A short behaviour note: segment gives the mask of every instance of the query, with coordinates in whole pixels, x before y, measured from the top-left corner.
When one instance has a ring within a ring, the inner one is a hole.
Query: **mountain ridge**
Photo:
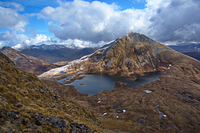
[[[63,45],[41,45],[39,46],[32,46],[28,48],[19,51],[21,52],[21,53],[38,58],[50,63],[54,63],[64,61],[71,61],[75,59],[77,59],[85,55],[91,54],[92,53],[98,49],[96,48],[83,48],[79,49],[75,48],[69,48]]]
[[[26,56],[28,55],[23,54],[16,50],[10,47],[6,47],[6,46],[1,49],[0,48],[0,52],[1,52],[10,58],[14,63],[17,67],[27,72],[33,73],[37,75],[38,75],[53,68],[58,67],[59,67],[59,65],[55,65],[50,63],[48,63],[44,61],[31,56]]]

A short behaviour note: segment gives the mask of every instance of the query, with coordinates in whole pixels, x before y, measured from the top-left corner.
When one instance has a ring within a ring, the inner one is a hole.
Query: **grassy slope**
[[[14,66],[14,63],[4,55],[0,52],[0,113],[0,132],[6,132],[10,131],[15,132],[23,132],[27,131],[30,132],[35,130],[39,130],[41,132],[49,131],[50,132],[56,132],[60,131],[65,132],[69,132],[72,127],[72,123],[84,124],[90,128],[88,130],[92,131],[96,130],[100,131],[103,130],[96,125],[100,125],[99,124],[93,114],[85,109],[78,104],[71,101],[66,100],[52,92],[49,87],[41,82],[35,75],[24,72]],[[49,123],[49,119],[51,116],[55,116],[59,119],[65,121],[66,127],[56,127],[54,123]],[[36,119],[34,116],[38,113],[43,115],[45,119],[41,120],[47,123],[45,124],[38,124]],[[22,104],[23,105],[17,108],[16,103]],[[11,114],[19,114],[19,117]],[[14,124],[17,120],[19,124]]]

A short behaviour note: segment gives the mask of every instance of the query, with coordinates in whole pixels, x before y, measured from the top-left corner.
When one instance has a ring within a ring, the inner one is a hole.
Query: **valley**
[[[200,130],[199,122],[200,116],[199,107],[200,101],[200,62],[190,57],[173,50],[141,34],[135,33],[130,33],[123,37],[114,41],[90,55],[82,57],[81,59],[70,62],[65,66],[48,71],[39,76],[43,80],[47,80],[44,82],[53,87],[52,83],[48,83],[48,80],[55,82],[64,78],[69,78],[63,81],[64,84],[78,81],[83,78],[79,75],[88,74],[99,74],[101,73],[111,75],[116,75],[125,78],[131,79],[132,81],[137,80],[137,75],[142,75],[147,72],[159,72],[163,74],[160,79],[142,86],[132,87],[128,84],[120,81],[115,83],[114,88],[110,90],[105,90],[102,92],[89,97],[87,94],[80,96],[80,95],[73,97],[80,101],[83,105],[87,105],[90,110],[96,114],[98,120],[100,120],[102,124],[106,129],[114,131],[137,132],[199,132]],[[66,91],[59,89],[59,93],[62,95],[68,95]],[[73,87],[69,85],[63,86],[61,88]],[[85,85],[80,82],[80,86]]]
[[[76,80],[71,83],[65,84],[66,85],[74,85],[78,92],[85,94],[87,94],[90,96],[92,96],[105,90],[111,90],[114,88],[115,84],[115,82],[119,82],[120,81],[129,84],[129,87],[133,87],[142,86],[146,84],[150,83],[154,81],[159,80],[159,77],[163,75],[159,73],[154,72],[156,73],[147,73],[143,76],[138,76],[136,81],[134,81],[128,78],[117,76],[114,75],[114,76],[103,74],[95,74],[81,75],[78,77],[84,77],[81,79]],[[71,77],[69,75],[68,77],[63,79],[57,80],[57,81],[61,83],[66,82],[65,80],[66,80]]]
[[[33,46],[21,49],[19,51],[24,54],[27,55],[35,57],[45,61],[45,62],[52,63],[60,62],[65,61],[70,61],[81,58],[82,56],[90,54],[97,50],[97,48],[82,48],[72,47],[72,48],[64,46],[65,45],[49,45],[41,44],[43,45],[35,46],[33,44]]]
[[[49,69],[38,76],[24,72],[14,66],[13,62],[1,53],[1,80],[0,84],[1,90],[1,124],[1,129],[8,131],[8,126],[19,132],[39,130],[39,132],[47,131],[64,132],[69,132],[81,130],[91,132],[139,132],[143,133],[166,132],[181,132],[185,133],[192,132],[200,132],[200,61],[176,51],[167,46],[155,41],[144,35],[139,33],[132,32],[120,38],[119,38],[90,54],[66,63],[66,65]],[[14,117],[6,116],[5,108],[9,113],[13,110],[18,111],[22,118],[16,119],[19,123],[18,125],[12,122],[15,118]],[[58,120],[65,120],[64,126],[58,125]],[[49,124],[55,122],[49,119],[54,116],[58,119],[54,124]],[[22,121],[26,117],[29,121],[23,125]],[[24,106],[15,107],[15,103],[20,103]],[[81,128],[80,124],[83,124],[85,128]],[[16,99],[12,101],[12,96]],[[8,118],[12,119],[10,122]],[[36,126],[30,126],[35,124]]]
[[[0,2],[0,36],[0,133],[200,133],[200,13],[200,0],[82,0],[4,0]]]

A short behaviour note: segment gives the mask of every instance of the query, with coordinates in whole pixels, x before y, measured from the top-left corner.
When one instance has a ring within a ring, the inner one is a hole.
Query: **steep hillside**
[[[157,132],[181,132],[185,133],[194,132],[200,132],[200,62],[197,60],[173,50],[172,49],[141,34],[135,33],[130,33],[118,39],[96,51],[96,52],[90,55],[82,57],[81,59],[70,62],[66,66],[53,69],[38,76],[44,79],[51,79],[55,80],[64,78],[69,76],[69,78],[64,81],[65,84],[84,77],[78,75],[92,73],[106,73],[112,75],[116,74],[121,76],[128,77],[133,80],[136,80],[135,74],[142,74],[145,72],[151,72],[158,71],[164,75],[159,78],[161,79],[142,86],[131,88],[128,84],[120,82],[116,82],[113,90],[107,90],[90,97],[80,96],[91,105],[91,109],[106,128],[119,132],[125,131],[130,132],[152,133]],[[61,88],[60,93],[65,92]]]
[[[24,71],[38,75],[49,70],[53,68],[59,67],[59,65],[55,65],[50,63],[44,62],[44,61],[37,58],[31,56],[27,56],[12,48],[8,47],[3,47],[0,51],[1,52],[11,59],[17,67],[23,70]]]
[[[19,51],[21,52],[21,53],[38,58],[50,63],[54,63],[64,61],[71,61],[77,59],[78,59],[83,56],[86,55],[90,54],[96,51],[98,49],[94,48],[85,48],[81,49],[73,48],[69,48],[61,45],[61,46],[48,45],[34,46],[34,45],[30,47]]]
[[[98,126],[99,124],[94,115],[85,108],[76,103],[72,101],[69,101],[53,93],[49,87],[41,82],[35,75],[28,73],[22,71],[14,66],[14,63],[10,59],[0,52],[0,114],[0,132],[15,132],[19,133],[22,132],[103,132],[104,130]]]

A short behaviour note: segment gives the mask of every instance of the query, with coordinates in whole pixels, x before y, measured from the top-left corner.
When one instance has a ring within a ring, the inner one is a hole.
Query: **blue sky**
[[[100,46],[117,38],[125,35],[131,32],[138,32],[146,35],[157,41],[167,44],[175,44],[183,42],[200,42],[200,16],[198,12],[200,12],[200,1],[194,0],[120,0],[122,1],[106,0],[97,1],[89,0],[36,0],[32,1],[22,0],[0,0],[0,18],[2,19],[0,23],[0,47],[7,46],[17,46],[18,47],[30,45],[38,45],[43,43],[50,44],[56,43],[61,44],[68,44],[73,43],[79,46],[85,47],[90,46]]]
[[[26,16],[29,14],[39,13],[42,9],[48,6],[54,7],[58,7],[59,5],[57,1],[58,0],[36,0],[32,1],[22,0],[4,0],[1,2],[15,2],[20,4],[24,7],[24,11],[21,11],[20,13],[25,15]],[[28,16],[29,22],[28,26],[27,24],[27,29],[28,31],[32,29],[33,28],[37,34],[45,34],[51,37],[55,36],[54,35],[53,33],[49,32],[49,29],[48,22],[43,19],[38,19],[37,16],[31,16],[33,17]],[[122,0],[118,1],[114,0],[101,0],[101,2],[104,2],[110,4],[116,3],[119,7],[119,10],[124,10],[133,8],[138,9],[144,9],[145,7],[145,0]],[[84,0],[91,3],[94,1],[92,0]],[[71,2],[74,0],[65,0]],[[26,34],[26,35],[30,35],[29,34],[28,32],[24,34]]]

